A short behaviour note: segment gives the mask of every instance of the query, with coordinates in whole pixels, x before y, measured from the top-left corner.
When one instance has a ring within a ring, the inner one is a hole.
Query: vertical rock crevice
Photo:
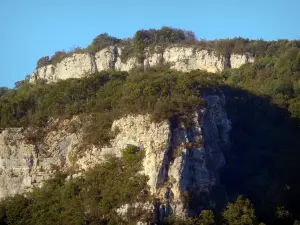
[[[112,60],[109,66],[110,68],[114,70],[116,69],[116,65],[119,55],[119,51],[117,47],[115,45],[112,50],[112,56],[113,54]]]
[[[213,187],[219,184],[218,171],[225,163],[224,157],[219,143],[227,143],[228,136],[224,134],[230,131],[230,123],[224,110],[223,96],[215,94],[203,97],[206,99],[206,106],[196,112],[192,115],[179,117],[170,122],[171,135],[168,148],[165,152],[158,175],[156,187],[159,193],[163,192],[166,195],[173,193],[171,198],[165,198],[163,202],[164,208],[168,208],[168,212],[183,216],[198,216],[201,210],[215,207],[215,203],[212,197]],[[185,124],[185,119],[191,120],[193,122]]]
[[[169,171],[170,164],[172,160],[174,152],[174,142],[173,137],[174,139],[174,135],[173,131],[175,130],[176,126],[176,120],[172,118],[172,119],[169,120],[170,128],[170,134],[168,142],[168,146],[164,154],[162,164],[158,174],[157,177],[156,189],[162,188],[164,184],[168,181],[169,177],[168,175]]]
[[[225,52],[224,59],[224,69],[230,69],[231,67],[231,55],[228,51],[226,54]]]
[[[97,63],[96,62],[96,58],[94,53],[89,53],[89,55],[91,62],[91,73],[95,73],[98,72]]]

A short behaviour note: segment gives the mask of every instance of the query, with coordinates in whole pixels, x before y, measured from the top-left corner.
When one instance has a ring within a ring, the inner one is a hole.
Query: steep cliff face
[[[117,132],[109,147],[98,148],[94,146],[82,148],[82,130],[72,131],[71,123],[75,121],[80,122],[75,116],[72,120],[56,121],[52,122],[50,127],[44,130],[45,134],[41,139],[29,142],[32,130],[23,128],[5,129],[0,135],[0,198],[29,190],[34,186],[40,186],[43,180],[48,179],[55,169],[65,170],[75,167],[78,171],[87,169],[104,160],[104,155],[111,154],[121,155],[121,151],[129,144],[135,145],[145,152],[142,173],[146,174],[149,178],[148,184],[152,194],[160,199],[160,216],[172,213],[183,216],[197,214],[200,209],[213,206],[210,196],[212,187],[218,182],[218,170],[225,162],[219,143],[228,143],[228,133],[230,129],[230,123],[224,110],[224,97],[220,95],[205,96],[206,102],[206,107],[194,112],[189,126],[184,125],[185,115],[170,121],[163,121],[159,123],[152,122],[149,115],[130,115],[113,122],[112,130]],[[201,200],[196,207],[190,208],[188,200],[183,197],[190,193]]]
[[[94,61],[95,61],[93,55],[86,53],[81,53],[79,54],[74,54],[70,57],[68,57],[64,59],[59,63],[55,66],[54,65],[50,65],[37,69],[32,75],[32,79],[30,79],[34,81],[37,78],[45,79],[49,82],[54,82],[60,79],[76,78],[80,78],[97,71]]]
[[[128,58],[125,63],[121,60],[122,52],[122,48],[114,46],[110,46],[94,54],[84,53],[78,53],[66,58],[56,65],[57,66],[51,65],[45,66],[38,69],[32,73],[31,80],[33,82],[38,78],[44,79],[48,82],[54,82],[60,79],[75,78],[79,78],[92,73],[99,71],[113,69],[124,71],[128,71],[139,65],[138,60],[134,57]],[[254,59],[246,54],[242,55],[232,54],[228,59],[221,56],[217,56],[214,52],[210,52],[206,50],[200,50],[190,47],[169,47],[162,51],[157,51],[151,52],[148,50],[145,51],[145,57],[143,64],[144,68],[151,67],[158,65],[161,63],[167,63],[173,69],[185,72],[198,69],[210,72],[215,72],[222,71],[224,68],[225,62],[233,68],[237,68],[246,63],[254,62]]]

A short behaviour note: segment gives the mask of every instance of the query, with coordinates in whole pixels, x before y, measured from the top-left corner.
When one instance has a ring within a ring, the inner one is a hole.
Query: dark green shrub
[[[51,64],[51,62],[49,58],[49,56],[43,56],[45,57],[41,57],[37,62],[36,69],[38,69],[44,66],[46,66],[50,64]]]
[[[103,33],[97,36],[97,37],[93,39],[92,43],[87,47],[87,51],[91,53],[94,53],[99,51],[107,47],[112,46],[120,42],[121,40],[106,33]]]
[[[61,62],[61,61],[67,57],[68,57],[68,54],[64,51],[57,51],[51,58],[50,60],[52,65],[56,66],[57,64]]]

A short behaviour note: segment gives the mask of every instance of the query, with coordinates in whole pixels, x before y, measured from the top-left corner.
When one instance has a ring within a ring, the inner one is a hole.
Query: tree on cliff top
[[[44,66],[46,66],[50,64],[51,64],[51,62],[49,58],[49,56],[44,56],[40,58],[37,62],[36,69],[38,69]]]
[[[106,47],[113,45],[114,45],[122,40],[115,37],[111,36],[107,33],[102,33],[93,39],[92,43],[87,47],[87,51],[91,53],[94,53],[103,49]]]

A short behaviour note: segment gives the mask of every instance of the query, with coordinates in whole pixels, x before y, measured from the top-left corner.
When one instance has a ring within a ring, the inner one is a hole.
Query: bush
[[[37,62],[36,69],[38,69],[44,66],[46,66],[52,63],[51,62],[49,59],[49,56],[43,56],[45,57],[41,57]]]
[[[94,53],[99,51],[107,47],[112,46],[120,42],[121,40],[106,33],[103,33],[97,36],[97,37],[93,39],[92,43],[87,47],[87,51],[91,53]]]
[[[55,66],[68,56],[68,54],[64,51],[57,51],[51,58],[51,64]]]
[[[226,208],[227,209],[223,212],[223,216],[228,225],[252,225],[256,224],[256,218],[255,214],[254,209],[249,199],[245,199],[240,195],[234,203],[229,203]]]

